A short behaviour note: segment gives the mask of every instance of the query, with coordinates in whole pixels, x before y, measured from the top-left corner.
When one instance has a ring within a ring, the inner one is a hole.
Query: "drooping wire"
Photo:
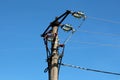
[[[50,57],[51,53],[48,47],[48,43],[46,39],[44,37],[44,43],[46,48],[47,60],[48,64],[47,62],[48,66],[49,67],[45,68],[44,72],[46,73],[48,70],[49,80],[50,78],[50,62],[51,64]]]
[[[88,71],[97,72],[102,73],[115,75],[119,75],[120,77],[120,73],[111,72],[99,70],[94,69],[84,68],[82,67],[69,64],[65,64],[63,63],[60,65],[65,66],[75,68]]]
[[[44,43],[46,48],[47,58],[48,58],[51,53],[50,52],[49,47],[48,49],[48,44],[46,39],[44,39]]]
[[[63,43],[66,44],[71,38],[73,34],[72,31]]]
[[[84,20],[82,20],[82,21],[78,27],[76,31],[75,29],[75,31],[70,33],[70,34],[66,39],[64,42],[65,45],[69,40],[70,40],[74,33],[78,31],[78,30],[82,25],[84,22]]]
[[[59,62],[57,63],[61,63],[59,64],[58,69],[58,73],[59,75],[61,65],[60,64],[62,63],[62,60],[64,55],[65,45],[64,46],[62,52],[59,56]]]

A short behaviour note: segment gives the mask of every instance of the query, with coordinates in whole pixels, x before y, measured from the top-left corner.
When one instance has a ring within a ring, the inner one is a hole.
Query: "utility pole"
[[[54,36],[54,37],[52,45],[52,50],[51,48],[52,54],[51,59],[51,63],[50,66],[51,64],[50,75],[50,80],[58,80],[58,57],[59,59],[58,50],[58,44],[59,46],[58,41],[58,26],[57,25],[53,25],[52,28],[52,33]]]
[[[64,53],[64,49],[65,43],[61,44],[59,43],[58,34],[58,30],[60,26],[62,30],[63,28],[63,30],[69,32],[67,31],[72,31],[73,33],[74,29],[70,26],[72,25],[65,24],[62,24],[62,23],[69,14],[70,14],[76,18],[82,18],[84,19],[85,17],[83,13],[81,12],[74,12],[67,10],[67,11],[58,17],[56,17],[54,21],[52,21],[45,31],[44,30],[43,34],[40,36],[43,37],[44,43],[46,48],[47,58],[48,67],[43,71],[46,72],[48,71],[49,80],[58,80],[60,67],[61,66],[62,58]],[[62,50],[60,53],[59,48],[63,49]]]

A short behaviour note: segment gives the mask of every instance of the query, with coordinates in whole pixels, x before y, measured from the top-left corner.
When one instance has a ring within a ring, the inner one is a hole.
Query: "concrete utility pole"
[[[50,76],[50,80],[58,80],[58,44],[59,46],[58,41],[58,26],[52,26],[52,33],[55,37],[54,36],[54,40],[52,44],[52,50],[51,63]]]
[[[59,74],[58,76],[60,68],[60,67],[62,60],[63,55],[64,53],[64,49],[65,43],[61,44],[59,44],[58,33],[58,27],[62,27],[60,28],[63,29],[63,30],[68,32],[71,31],[73,32],[74,30],[72,26],[67,24],[62,24],[62,23],[66,18],[69,14],[70,14],[76,18],[83,18],[84,16],[85,15],[81,12],[74,12],[67,10],[67,11],[58,17],[56,17],[54,21],[52,21],[48,27],[46,29],[41,36],[42,38],[43,36],[44,43],[46,48],[47,58],[48,67],[43,71],[46,72],[48,71],[49,80],[58,80]],[[58,49],[61,48],[60,50]],[[62,48],[62,52],[61,50]]]

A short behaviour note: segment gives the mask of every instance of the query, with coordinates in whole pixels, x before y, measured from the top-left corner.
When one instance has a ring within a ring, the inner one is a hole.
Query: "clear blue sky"
[[[79,30],[79,31],[74,34],[70,41],[66,44],[65,55],[63,59],[63,62],[89,68],[115,72],[119,72],[120,73],[120,41],[120,15],[119,17],[120,11],[120,1],[118,0],[87,0],[76,0],[78,1],[72,0],[68,0],[70,1],[64,0],[0,0],[0,80],[48,80],[47,73],[43,72],[46,67],[47,67],[47,63],[45,62],[46,56],[45,48],[43,42],[42,38],[40,36],[52,20],[54,20],[55,16],[58,16],[67,10],[82,11],[84,11],[88,17],[83,25]],[[120,80],[120,76],[117,76],[105,74],[86,71],[79,70],[67,67],[61,67],[60,76],[59,80]],[[72,20],[70,21],[73,25],[77,24],[76,21]],[[93,19],[92,17],[96,17],[98,19]]]

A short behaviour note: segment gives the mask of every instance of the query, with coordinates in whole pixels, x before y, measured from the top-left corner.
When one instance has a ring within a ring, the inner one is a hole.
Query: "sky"
[[[120,20],[119,16],[120,12],[119,6],[120,8],[120,1],[118,0],[97,0],[99,1],[93,0],[89,1],[85,0],[76,0],[78,1],[72,0],[67,1],[65,0],[0,0],[0,80],[48,80],[48,74],[43,72],[46,67],[47,67],[45,46],[44,45],[43,40],[40,36],[47,27],[49,23],[53,21],[55,17],[60,15],[66,11],[67,10],[77,11],[81,11],[84,12],[87,17],[83,25],[77,30],[72,37],[68,42],[66,45],[65,49],[65,53],[63,59],[63,63],[71,64],[87,68],[96,69],[105,71],[116,72],[120,73],[120,31],[119,33],[120,27]],[[61,72],[60,70],[59,80],[115,80],[120,80],[120,76],[112,75],[108,74],[98,73],[88,71],[84,71],[77,69],[66,67],[61,66]],[[77,19],[72,18],[74,17],[69,16],[69,18],[64,21],[73,25],[75,29],[78,29],[77,27],[80,23],[81,22]],[[68,33],[62,32],[61,34],[60,32],[61,39],[59,40],[64,41],[67,37],[62,35],[64,34],[70,34]]]

